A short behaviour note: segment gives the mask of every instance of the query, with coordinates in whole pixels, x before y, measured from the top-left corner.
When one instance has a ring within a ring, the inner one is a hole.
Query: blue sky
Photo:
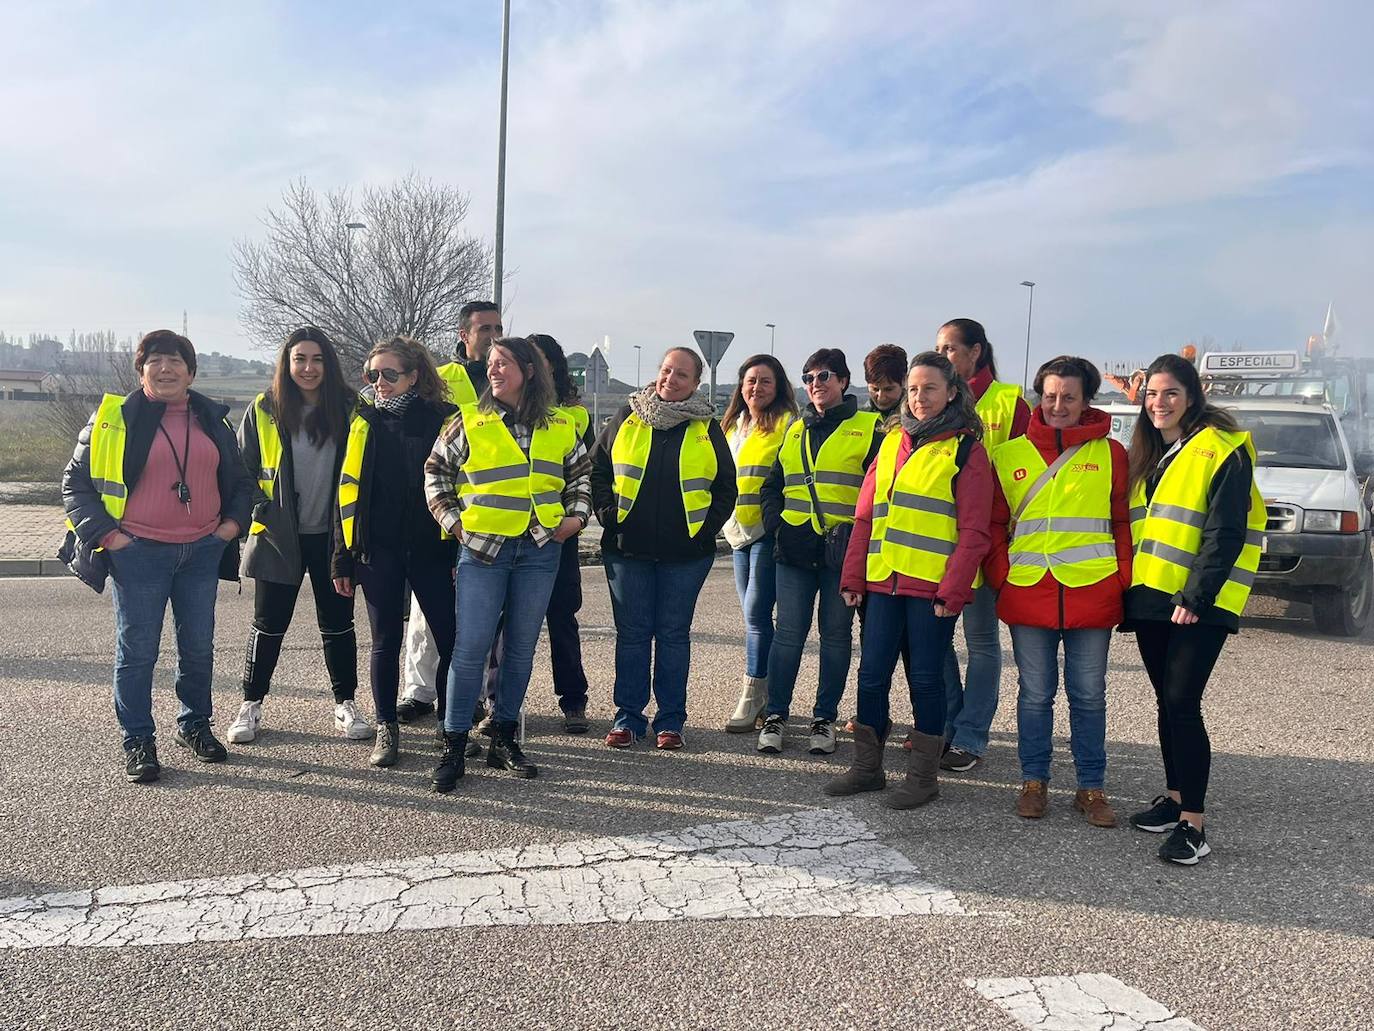
[[[727,366],[768,345],[764,322],[777,322],[779,353],[794,364],[817,346],[843,346],[855,360],[879,341],[923,348],[948,317],[978,317],[1018,372],[1025,341],[1025,278],[1037,281],[1031,363],[1065,351],[1104,360],[1145,359],[1195,338],[1262,347],[1297,346],[1334,301],[1346,347],[1374,350],[1374,82],[1367,56],[1374,9],[1359,3],[1128,4],[1063,2],[1036,5],[736,0],[516,0],[514,6],[507,232],[507,325],[518,332],[549,331],[574,350],[610,335],[612,368],[632,374],[635,343],[650,351],[689,340],[694,327],[736,331]],[[227,257],[232,240],[257,235],[260,215],[298,175],[321,188],[390,180],[413,170],[471,193],[470,230],[490,238],[493,217],[500,2],[250,3],[5,4],[0,10],[0,120],[9,152],[0,169],[0,331],[144,330],[188,318],[198,348],[247,353]]]

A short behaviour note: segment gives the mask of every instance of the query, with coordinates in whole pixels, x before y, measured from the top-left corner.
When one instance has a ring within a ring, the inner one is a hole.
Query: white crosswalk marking
[[[758,821],[730,822],[641,836],[608,837],[526,847],[351,864],[283,872],[97,889],[0,900],[0,948],[151,946],[191,942],[369,933],[446,927],[826,916],[880,918],[965,912],[953,894],[924,881],[906,856],[877,842],[875,834],[846,810],[811,810]]]
[[[999,978],[969,980],[965,982],[1026,1027],[1059,1031],[1148,1031],[1204,1031],[1201,1027],[1113,977],[1098,972],[1068,976]]]

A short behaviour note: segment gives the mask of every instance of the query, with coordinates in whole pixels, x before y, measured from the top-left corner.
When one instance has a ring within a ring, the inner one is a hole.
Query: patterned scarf
[[[386,398],[374,396],[373,403],[376,408],[394,415],[399,418],[404,417],[408,409],[418,396],[413,389],[399,395]]]
[[[972,429],[964,413],[957,400],[949,405],[938,415],[928,420],[918,420],[911,414],[909,405],[901,404],[901,425],[911,438],[914,451],[936,436],[954,431],[960,431]]]
[[[651,384],[640,391],[630,396],[630,405],[634,414],[655,430],[670,430],[687,421],[712,418],[715,414],[709,402],[695,394],[681,401],[665,401],[657,393],[655,385]]]

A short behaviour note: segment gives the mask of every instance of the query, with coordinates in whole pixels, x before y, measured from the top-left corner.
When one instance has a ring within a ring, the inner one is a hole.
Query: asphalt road
[[[1191,871],[1159,863],[1156,836],[1092,829],[1071,811],[1072,775],[1065,739],[1058,739],[1050,816],[1035,824],[1015,817],[1014,677],[1009,643],[989,762],[969,774],[946,777],[937,804],[898,814],[865,796],[842,807],[963,907],[960,915],[777,918],[454,928],[140,947],[0,949],[0,1028],[314,1028],[449,1027],[460,1023],[532,1028],[1012,1028],[1020,1026],[964,983],[973,979],[1107,973],[1206,1028],[1365,1028],[1374,1005],[1374,691],[1369,674],[1374,637],[1351,641],[1316,637],[1300,608],[1262,601],[1223,655],[1206,699],[1214,756],[1208,828],[1214,855]],[[686,750],[610,752],[600,741],[609,725],[613,635],[602,571],[585,569],[584,650],[592,686],[593,734],[581,739],[561,735],[543,652],[530,691],[528,749],[541,777],[522,782],[479,767],[446,799],[426,792],[432,756],[423,732],[403,729],[401,765],[388,772],[367,767],[368,745],[335,737],[307,590],[265,709],[266,732],[220,767],[195,764],[169,741],[175,707],[165,646],[156,701],[165,779],[155,787],[125,784],[109,694],[112,630],[109,602],[69,579],[0,582],[0,789],[0,919],[10,898],[65,891],[637,835],[834,806],[819,789],[849,753],[846,741],[832,759],[807,757],[799,721],[783,757],[757,755],[753,739],[716,730],[732,708],[742,659],[739,612],[727,563],[717,564],[697,609]],[[1161,788],[1153,702],[1131,638],[1117,637],[1110,661],[1108,791],[1123,816]],[[218,610],[216,693],[221,731],[233,714],[252,591],[223,586]],[[799,680],[797,711],[805,711],[815,680],[814,639]],[[894,744],[888,770],[903,762]]]

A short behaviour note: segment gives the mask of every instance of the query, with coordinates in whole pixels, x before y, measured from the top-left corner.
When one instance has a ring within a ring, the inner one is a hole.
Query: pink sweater
[[[156,430],[145,465],[129,498],[121,523],[121,530],[132,536],[167,543],[189,543],[212,533],[220,523],[220,499],[217,476],[219,459],[218,448],[190,413],[187,401],[176,404],[168,403],[160,421],[167,434]],[[190,512],[179,500],[173,486],[180,478],[172,446],[187,466],[186,480],[191,494]],[[188,463],[182,453],[185,447],[188,419],[190,423],[190,458]]]

